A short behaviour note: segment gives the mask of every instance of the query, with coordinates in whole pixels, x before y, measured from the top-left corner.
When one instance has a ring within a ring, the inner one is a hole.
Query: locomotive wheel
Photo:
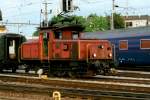
[[[2,73],[3,72],[3,68],[0,68],[0,72]]]
[[[88,70],[86,76],[86,77],[90,77],[95,76],[96,73],[92,70]]]
[[[15,73],[17,69],[15,68],[17,67],[12,67],[12,73]]]
[[[6,65],[0,64],[0,72],[3,72],[4,66]]]
[[[25,68],[25,73],[28,73],[30,69],[29,68]]]
[[[25,73],[28,73],[30,70],[29,65],[23,65],[24,67]]]
[[[105,73],[102,74],[106,75],[110,74],[110,69],[108,64],[104,63],[102,64],[103,68],[103,72]]]
[[[55,76],[58,77],[63,77],[64,75],[64,73],[58,71],[52,74]]]
[[[74,72],[68,72],[68,76],[71,78],[76,78],[76,76]]]

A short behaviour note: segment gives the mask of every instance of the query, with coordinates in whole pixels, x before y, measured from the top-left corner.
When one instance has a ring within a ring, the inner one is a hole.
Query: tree
[[[121,14],[114,13],[114,28],[117,29],[124,28],[125,26],[125,21],[123,17],[122,18]],[[110,22],[111,18],[112,17],[108,16],[107,17],[109,23],[108,24],[110,27]]]
[[[49,26],[57,26],[57,27],[65,25],[70,25],[79,24],[83,26],[84,28],[85,24],[84,26],[85,22],[85,18],[84,18],[81,16],[65,16],[67,17],[61,16],[56,16],[52,17],[52,18],[49,22]],[[39,34],[38,33],[40,32],[36,31],[34,33],[33,31],[33,36],[38,36]]]
[[[57,27],[65,25],[79,24],[83,26],[84,28],[85,26],[85,30],[83,31],[89,32],[102,31],[109,30],[110,28],[110,16],[105,17],[101,16],[97,16],[96,14],[91,14],[86,18],[85,18],[82,16],[74,16],[76,15],[72,16],[54,16],[49,22],[49,26],[59,26]],[[116,29],[123,28],[124,28],[124,19],[120,14],[116,14],[115,12],[114,17],[114,26]],[[33,34],[33,36],[37,36],[38,35],[38,31],[35,31]]]
[[[32,36],[38,36],[39,34],[38,30],[37,30],[33,32]]]
[[[81,16],[64,16],[66,17],[62,16],[54,16],[49,22],[49,26],[55,26],[66,25],[77,24],[81,24],[85,23],[85,19]]]
[[[108,25],[108,21],[106,17],[98,16],[96,14],[92,14],[88,16],[86,20],[86,26],[85,31],[89,31],[92,32],[97,31],[101,31],[108,30],[109,26]]]
[[[91,32],[96,31],[101,31],[108,30],[109,26],[108,25],[108,21],[106,17],[98,16],[96,14],[92,14],[90,15],[86,18],[85,18],[82,16],[71,16],[65,17],[61,16],[53,17],[51,21],[49,21],[49,26],[59,26],[66,25],[79,24],[83,26],[84,28],[85,26],[85,30],[83,31],[93,31]]]
[[[52,18],[49,22],[49,26],[51,26],[58,25],[62,23],[61,20],[63,20],[63,17],[61,16],[56,16],[52,17]]]
[[[115,12],[114,17],[114,26],[116,29],[123,28],[125,27],[125,23],[124,18],[120,15],[122,14],[116,14]]]

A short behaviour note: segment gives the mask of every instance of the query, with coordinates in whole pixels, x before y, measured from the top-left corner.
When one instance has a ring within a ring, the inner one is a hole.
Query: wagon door
[[[6,55],[7,59],[12,61],[13,60],[17,60],[18,56],[18,50],[19,46],[21,43],[21,41],[19,37],[7,37],[6,40]]]

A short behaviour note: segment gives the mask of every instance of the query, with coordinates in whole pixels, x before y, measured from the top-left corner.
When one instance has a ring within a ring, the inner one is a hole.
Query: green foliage
[[[69,17],[57,16],[58,17],[54,16],[49,22],[49,26],[56,26],[67,25],[78,24],[82,24],[86,21],[85,20],[82,16],[67,16]]]
[[[110,16],[105,17],[101,16],[97,16],[96,14],[92,14],[90,15],[86,18],[85,18],[82,16],[65,16],[67,17],[59,16],[54,16],[49,22],[49,26],[56,26],[60,27],[58,26],[69,25],[79,24],[81,25],[86,28],[85,29],[84,31],[88,32],[101,31],[109,30],[110,28]],[[114,25],[115,29],[124,28],[125,24],[124,22],[124,18],[119,14],[116,14],[115,12],[114,17]],[[33,36],[38,36],[38,31],[35,31],[33,34]]]
[[[122,18],[121,14],[119,14],[115,13],[114,16],[114,28],[117,29],[124,28],[125,26],[125,21],[123,17]],[[107,16],[107,19],[109,23],[108,22],[109,27],[110,25],[111,20],[110,22],[111,18],[110,16],[109,16]]]
[[[66,25],[77,24],[81,24],[84,28],[85,26],[85,30],[83,31],[93,31],[91,32],[95,31],[99,31],[108,30],[109,26],[108,27],[108,22],[106,17],[98,16],[96,14],[92,14],[90,15],[86,18],[85,18],[82,16],[75,16],[65,17],[65,18],[61,16],[56,17],[56,16],[52,18],[52,19],[49,23],[50,26],[55,26]]]
[[[33,32],[33,36],[38,36],[39,34],[38,30],[37,30]]]
[[[101,31],[108,30],[109,26],[108,25],[108,21],[106,17],[98,16],[96,14],[92,14],[88,16],[86,20],[86,26],[85,31],[89,31],[92,32],[97,31]]]
[[[122,14],[116,14],[115,12],[114,17],[114,25],[115,29],[124,28],[125,27],[125,23],[124,18],[120,15]]]
[[[61,20],[63,20],[63,17],[59,16],[56,17],[55,15],[49,22],[49,26],[57,25],[58,23],[58,25],[62,23]]]

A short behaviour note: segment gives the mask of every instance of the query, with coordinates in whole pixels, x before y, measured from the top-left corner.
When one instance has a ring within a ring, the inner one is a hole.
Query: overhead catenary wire
[[[20,17],[20,19],[24,19],[25,17],[25,20],[29,18],[27,17],[31,15],[32,16],[36,14],[36,13],[38,14],[41,12],[37,10],[33,11],[33,9],[32,9],[25,12],[23,9],[29,8],[34,6],[36,5],[40,5],[38,6],[40,10],[42,7],[42,2],[45,0],[39,0],[35,1],[35,0],[34,1],[26,0],[22,0],[22,1],[17,4],[16,2],[15,6],[7,6],[7,8],[4,8],[4,12],[5,11],[4,13],[9,13],[7,14],[9,15],[7,17],[6,14],[5,15],[5,16],[2,16],[6,19],[4,20],[16,18]],[[81,5],[81,4],[85,6],[83,7],[89,6],[87,7],[91,6],[93,7],[90,7],[95,9],[91,10],[96,13],[96,12],[100,13],[104,13],[105,12],[110,13],[111,6],[110,8],[108,7],[104,7],[103,6],[112,4],[111,3],[110,1],[112,0],[80,0],[78,1],[83,2],[79,4]],[[150,8],[148,6],[144,7],[138,8],[135,7],[135,8],[129,5],[127,9],[125,8],[120,8],[122,7],[116,8],[116,11],[120,13],[124,13],[125,15],[125,11],[123,10],[125,10],[130,14],[135,14],[144,13],[145,11],[145,15],[149,10]],[[124,5],[125,7],[125,4],[126,0],[122,1],[118,0],[114,0],[116,1],[116,4],[120,5]],[[101,6],[102,6],[104,10],[102,12],[101,8],[98,7],[100,6],[92,6],[96,4],[97,4]],[[51,1],[50,2],[53,0],[47,0],[48,2]],[[17,12],[17,14],[12,15],[14,13]],[[97,8],[99,8],[99,11],[96,9]],[[9,12],[10,14],[11,12],[11,14],[10,16]],[[54,0],[56,1],[58,0]],[[55,2],[54,4],[56,4]],[[32,12],[30,11],[32,10]],[[10,11],[11,10],[13,11]]]
[[[91,5],[96,4],[106,4],[111,2],[104,0],[91,1],[89,0],[81,0],[82,3],[83,1],[83,3]]]

